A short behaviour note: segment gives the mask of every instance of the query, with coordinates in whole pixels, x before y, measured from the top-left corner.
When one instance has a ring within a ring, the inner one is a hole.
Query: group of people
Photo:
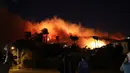
[[[90,73],[90,68],[88,60],[84,57],[81,57],[79,62],[78,60],[78,65],[73,61],[71,60],[70,56],[63,56],[62,59],[60,66],[60,73],[77,73],[76,71],[78,70],[78,73],[86,73]],[[120,68],[120,72],[123,73],[130,73],[130,46],[129,48],[130,44],[130,41],[129,43],[128,41],[129,45],[127,45],[125,45],[129,47],[127,49],[129,50],[125,53],[126,55],[126,57],[123,62]]]
[[[78,73],[91,73],[90,72],[88,61],[86,58],[87,57],[80,57],[80,60],[72,60],[72,57],[68,56],[64,56],[62,59],[60,66],[60,70],[59,68],[60,72],[61,73],[77,73],[76,71],[78,70]]]
[[[66,55],[68,56],[64,56],[61,58],[60,69],[59,67],[60,73],[76,73],[77,69],[78,71],[78,73],[90,73],[90,69],[88,61],[86,58],[87,57],[80,57],[80,60],[76,61],[71,58],[73,57]],[[3,48],[5,49],[0,49],[0,73],[9,73],[9,70],[11,66],[12,68],[12,64],[13,62],[16,66],[17,64],[15,60],[14,62],[14,58],[13,55],[10,50],[8,45],[7,45]],[[130,73],[130,50],[128,47],[128,53],[127,51],[126,57],[120,68],[120,71],[124,73]]]

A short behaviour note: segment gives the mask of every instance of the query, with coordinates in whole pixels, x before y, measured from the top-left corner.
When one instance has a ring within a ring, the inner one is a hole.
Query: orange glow
[[[47,38],[47,41],[51,40],[49,39],[51,38]]]
[[[108,42],[107,42],[103,40],[98,40],[98,41],[92,38],[88,38],[90,39],[83,39],[84,41],[82,46],[86,45],[87,47],[86,48],[94,49],[95,48],[99,48],[106,45]]]
[[[50,38],[46,39],[51,42],[52,40],[53,42],[56,41],[56,36],[59,36],[59,42],[65,42],[69,44],[72,44],[73,42],[74,41],[70,40],[69,36],[71,35],[69,34],[75,35],[79,37],[79,40],[75,42],[81,47],[83,47],[87,46],[91,48],[93,48],[97,47],[97,46],[94,46],[94,44],[95,40],[91,37],[89,36],[98,36],[100,37],[104,36],[108,36],[108,33],[101,32],[98,30],[96,30],[89,28],[81,26],[81,24],[77,24],[68,22],[63,20],[63,19],[55,17],[51,19],[48,19],[44,20],[39,23],[35,23],[27,22],[28,26],[26,31],[31,31],[33,35],[35,32],[40,33],[43,28],[47,28],[49,33],[48,37]],[[98,43],[98,48],[99,47],[103,46],[107,44],[107,41],[103,40],[99,40]],[[117,38],[119,37],[113,37],[115,36],[109,38],[121,39],[123,37]],[[83,38],[86,37],[88,38]]]
[[[89,49],[90,48],[93,49],[95,48],[99,48],[106,45],[106,43],[105,42],[98,40],[100,41],[94,41],[96,40],[93,41],[88,44]]]

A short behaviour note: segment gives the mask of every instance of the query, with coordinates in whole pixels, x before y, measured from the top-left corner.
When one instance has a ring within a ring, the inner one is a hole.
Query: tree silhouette
[[[75,42],[73,43],[76,44],[76,42],[79,38],[80,37],[70,35],[70,39]]]
[[[42,34],[43,33],[34,33],[32,37],[33,40],[38,42],[42,42],[43,39],[42,36],[43,38]]]
[[[95,40],[99,40],[99,37],[98,36],[94,36],[93,37]]]
[[[95,47],[98,47],[98,43],[99,37],[97,36],[93,36],[93,40],[94,38],[96,40],[95,45]]]
[[[31,32],[25,32],[25,38],[26,40],[30,40],[31,38]]]
[[[45,34],[49,34],[49,33],[47,28],[43,28],[41,31],[43,31],[40,33]]]
[[[24,49],[28,47],[27,44],[29,44],[25,41],[27,40],[21,39],[20,40],[16,40],[13,44],[16,48],[17,46],[17,50],[18,48],[20,52]]]
[[[47,28],[45,28],[40,31],[42,31],[41,34],[43,34],[44,37],[43,38],[45,43],[47,43],[48,35],[49,33]]]
[[[56,39],[58,43],[59,41],[59,36],[56,36]]]

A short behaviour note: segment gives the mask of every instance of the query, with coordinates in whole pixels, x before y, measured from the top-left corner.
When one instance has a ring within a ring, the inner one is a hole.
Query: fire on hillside
[[[86,46],[86,47],[91,48],[91,49],[100,47],[104,46],[110,42],[110,40],[122,40],[124,37],[119,33],[116,34],[116,37],[115,35],[111,35],[106,32],[105,33],[98,30],[96,30],[89,28],[81,26],[81,24],[77,24],[68,22],[60,18],[55,17],[51,19],[48,19],[44,20],[39,23],[35,23],[27,22],[28,26],[27,25],[27,30],[25,31],[31,31],[32,34],[41,33],[41,31],[44,27],[45,28],[48,30],[48,33],[49,31],[47,41],[50,42],[56,42],[56,40],[57,42],[56,37],[58,37],[58,42],[64,43],[62,42],[64,42],[68,44],[72,44],[73,42],[74,41],[82,48]],[[73,40],[69,38],[73,37],[71,38],[77,37],[78,39],[76,40],[71,41]],[[95,37],[98,36],[97,38]]]

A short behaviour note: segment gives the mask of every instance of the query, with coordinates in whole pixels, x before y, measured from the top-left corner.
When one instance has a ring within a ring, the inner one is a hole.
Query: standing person
[[[71,67],[70,58],[67,54],[64,59],[64,68],[65,66],[64,70],[65,68],[65,73],[71,73]]]
[[[6,71],[2,70],[4,69],[3,62],[4,61],[3,58],[3,53],[0,49],[0,73],[4,73]]]
[[[71,73],[76,73],[76,71],[78,64],[77,58],[75,56],[71,56],[71,61],[70,59],[71,67]]]
[[[80,59],[82,60],[79,62],[79,69],[78,73],[90,73],[88,63],[87,61],[84,57]]]
[[[62,58],[60,65],[60,69],[59,67],[60,73],[70,73],[70,70],[69,59],[67,55],[64,55]]]
[[[65,69],[64,64],[64,57],[61,57],[60,65],[59,69],[60,73],[64,73],[64,67]]]
[[[3,62],[3,60],[2,57],[3,59],[3,54],[1,50],[0,51],[0,64],[4,63]]]
[[[125,73],[130,73],[130,51],[127,55],[127,56],[122,64],[120,68],[120,72],[121,71]]]
[[[125,73],[130,73],[130,40],[127,40],[121,43],[123,47],[123,53],[126,54],[126,58],[125,58],[123,63],[122,64],[120,68],[120,72],[121,71]]]

